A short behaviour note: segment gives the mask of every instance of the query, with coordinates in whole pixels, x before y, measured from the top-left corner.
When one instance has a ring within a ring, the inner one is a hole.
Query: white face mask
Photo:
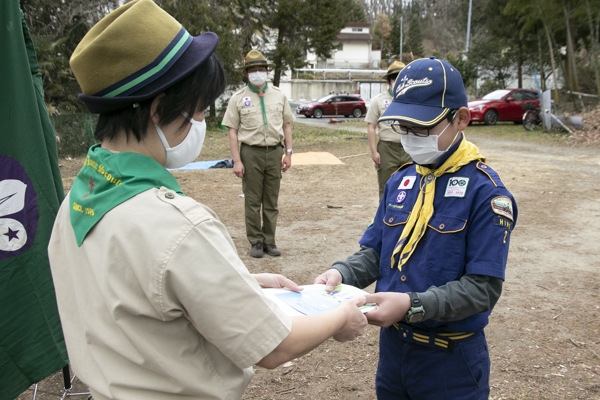
[[[454,138],[445,150],[438,150],[438,144],[439,138],[452,123],[450,123],[437,135],[430,135],[426,137],[419,137],[412,134],[401,135],[401,143],[404,149],[417,164],[424,165],[432,164],[442,156],[453,144],[460,131],[457,132]]]
[[[206,132],[206,125],[205,121],[197,121],[189,117],[189,121],[192,125],[185,139],[178,145],[171,148],[168,143],[160,127],[155,124],[158,135],[166,151],[166,155],[165,168],[180,168],[195,160],[199,155],[201,151]],[[182,114],[187,118],[186,113]]]
[[[267,72],[261,71],[255,71],[257,72],[252,72],[248,74],[248,78],[251,84],[255,86],[260,86],[266,82],[267,76]]]

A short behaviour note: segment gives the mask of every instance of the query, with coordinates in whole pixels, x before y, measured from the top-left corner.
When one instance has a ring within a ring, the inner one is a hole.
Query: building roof
[[[346,27],[365,27],[369,28],[371,25],[370,23],[360,22],[348,22],[346,25]]]
[[[361,41],[365,42],[366,41],[371,42],[372,38],[371,34],[367,33],[341,33],[337,35],[337,40],[340,41]]]

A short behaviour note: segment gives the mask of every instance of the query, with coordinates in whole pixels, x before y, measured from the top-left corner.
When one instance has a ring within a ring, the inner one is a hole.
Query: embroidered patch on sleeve
[[[412,189],[416,179],[416,176],[407,176],[403,178],[398,188],[399,190],[402,189]]]
[[[470,178],[466,177],[453,177],[449,179],[444,196],[445,197],[463,197],[465,196],[469,181]]]
[[[491,207],[493,212],[497,214],[505,217],[514,222],[513,215],[513,210],[512,201],[509,197],[505,196],[499,196],[491,199]]]

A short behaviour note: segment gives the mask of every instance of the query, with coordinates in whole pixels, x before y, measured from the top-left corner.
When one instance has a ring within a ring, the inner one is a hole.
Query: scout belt
[[[447,351],[448,353],[452,353],[454,349],[454,341],[464,339],[473,336],[474,332],[463,332],[439,333],[423,331],[406,324],[398,322],[399,323],[394,323],[392,327],[399,331],[399,337],[405,341],[412,342],[434,348],[438,348]]]

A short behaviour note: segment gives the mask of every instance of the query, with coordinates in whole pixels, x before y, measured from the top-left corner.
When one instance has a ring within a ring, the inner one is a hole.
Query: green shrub
[[[93,136],[94,129],[96,125],[98,116],[93,114],[86,114],[79,114],[57,115],[50,117],[50,121],[53,127],[57,137],[57,143],[58,155],[63,158],[68,157],[75,157],[82,156],[86,154],[90,146],[96,143]]]

